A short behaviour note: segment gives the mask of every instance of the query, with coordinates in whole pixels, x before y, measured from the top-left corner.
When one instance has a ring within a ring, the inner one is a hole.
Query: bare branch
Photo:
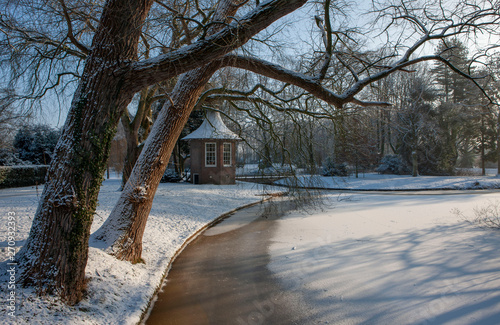
[[[72,43],[81,51],[85,54],[88,55],[89,53],[89,49],[75,38],[73,31],[71,19],[68,12],[66,5],[64,0],[59,0],[60,3],[62,7],[64,15],[68,28],[68,32],[67,34]]]
[[[237,22],[233,22],[219,32],[202,40],[197,41],[191,45],[185,47],[151,59],[133,63],[117,72],[118,74],[125,73],[127,79],[131,81],[130,90],[135,92],[146,85],[150,85],[187,71],[218,58],[236,48],[250,39],[254,35],[265,28],[278,19],[302,6],[308,0],[273,0],[265,2],[249,13]]]

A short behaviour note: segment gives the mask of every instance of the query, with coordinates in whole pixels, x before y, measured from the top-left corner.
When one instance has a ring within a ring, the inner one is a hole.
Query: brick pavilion
[[[195,184],[215,184],[222,185],[235,184],[236,164],[236,145],[240,138],[225,125],[219,113],[220,112],[208,111],[204,120],[200,127],[182,139],[189,141],[190,145],[191,175],[191,181]]]

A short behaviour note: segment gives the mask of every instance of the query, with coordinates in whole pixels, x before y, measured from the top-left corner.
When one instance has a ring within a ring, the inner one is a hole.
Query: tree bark
[[[104,241],[108,244],[108,252],[117,258],[135,263],[142,261],[142,239],[149,214],[152,206],[153,198],[178,139],[198,99],[212,75],[220,68],[221,62],[216,61],[182,75],[179,79],[166,106],[162,108],[154,124],[150,134],[126,184],[118,202],[105,222],[95,233],[95,238]],[[224,21],[226,17],[233,16],[238,7],[230,0],[224,0],[219,5],[214,21]]]
[[[109,1],[103,13],[99,30],[94,38],[92,50],[86,62],[82,79],[74,96],[69,114],[61,136],[55,150],[55,154],[47,175],[46,182],[28,239],[21,252],[19,260],[22,283],[36,286],[40,293],[58,293],[69,305],[79,301],[85,288],[85,270],[88,254],[88,240],[100,186],[102,182],[111,142],[121,114],[131,100],[133,93],[123,92],[123,78],[112,73],[121,63],[136,59],[138,40],[141,27],[153,0],[143,1],[128,0],[126,5],[122,1]]]
[[[155,94],[159,87],[156,84],[155,86],[147,87],[141,90],[137,111],[132,121],[131,122],[129,114],[127,111],[122,117],[122,122],[124,129],[127,143],[126,154],[122,175],[122,184],[121,188],[123,189],[128,179],[142,148],[140,145],[148,136],[151,128],[152,118],[151,106],[155,100]],[[143,132],[140,132],[141,127]]]
[[[415,148],[412,152],[412,175],[413,177],[417,177],[418,175],[418,155],[416,150]]]
[[[65,126],[55,150],[55,155],[48,172],[45,187],[27,241],[19,255],[20,283],[37,286],[39,293],[58,293],[69,305],[79,301],[85,288],[85,270],[88,254],[88,240],[99,191],[103,178],[111,142],[120,118],[135,93],[143,88],[207,63],[240,46],[254,35],[281,17],[303,5],[308,0],[272,0],[261,5],[237,23],[227,26],[219,33],[184,48],[142,63],[136,63],[138,42],[142,25],[154,0],[108,0],[104,7],[99,27],[95,35],[79,86],[75,93]],[[181,109],[178,115],[176,106],[168,111],[168,125],[177,130],[179,124],[186,123]],[[143,198],[142,192],[135,193],[138,187],[134,186],[132,200],[134,209],[143,214],[144,209],[140,209]],[[156,161],[159,165],[147,166],[147,170],[157,168],[164,169],[166,155],[162,153]],[[163,172],[156,169],[152,175],[154,180]],[[178,135],[167,131],[164,136],[173,136],[175,141]],[[151,189],[147,188],[148,197],[152,200]]]
[[[134,165],[140,153],[139,141],[138,137],[137,132],[133,132],[133,130],[125,131],[126,137],[126,142],[127,144],[125,160],[123,168],[122,177],[122,188],[124,187],[130,175]]]

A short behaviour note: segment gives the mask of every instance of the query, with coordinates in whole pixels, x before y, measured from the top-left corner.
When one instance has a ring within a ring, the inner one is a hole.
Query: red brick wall
[[[194,182],[194,174],[199,174],[199,184],[216,184],[220,185],[235,184],[236,160],[236,140],[190,140],[191,159],[191,176]],[[205,143],[207,142],[216,143],[216,159],[217,163],[215,167],[205,167]],[[232,165],[229,167],[223,167],[223,143],[232,143]]]

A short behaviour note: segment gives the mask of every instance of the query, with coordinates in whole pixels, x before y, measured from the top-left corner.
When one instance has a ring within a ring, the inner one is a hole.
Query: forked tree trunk
[[[180,77],[172,93],[171,98],[159,113],[151,132],[124,188],[120,198],[107,220],[95,234],[96,239],[104,241],[108,244],[108,252],[117,258],[135,263],[142,261],[142,240],[147,220],[152,206],[153,198],[177,141],[198,99],[212,75],[219,69],[221,63],[213,62],[204,67],[193,70]],[[219,5],[213,21],[224,21],[226,17],[234,15],[238,7],[232,0],[223,0]],[[216,31],[214,27],[209,33],[213,33]]]
[[[154,0],[107,0],[85,67],[61,136],[55,150],[55,156],[48,171],[44,190],[26,243],[17,256],[21,283],[38,287],[40,293],[55,292],[70,305],[80,301],[85,284],[85,270],[88,254],[88,240],[99,191],[106,165],[110,144],[120,117],[136,92],[143,88],[210,62],[242,45],[251,37],[281,17],[303,5],[308,0],[271,0],[260,5],[258,9],[248,14],[243,23],[226,26],[223,32],[179,50],[170,52],[154,59],[135,63],[138,43],[142,25]],[[147,196],[141,190],[136,194],[137,187],[132,187],[130,202],[138,215],[144,215],[142,202],[144,197],[152,199],[151,188],[146,189]],[[179,123],[185,123],[181,109],[176,113],[178,107],[174,107],[168,112],[169,125],[176,131]],[[159,165],[147,167],[164,169],[164,158],[167,154],[163,152],[149,160],[156,161]],[[172,135],[174,144],[177,137],[170,132],[163,132],[162,136]],[[163,172],[159,171],[152,174],[153,180]]]
[[[106,242],[109,246],[108,252],[117,258],[135,263],[141,261],[142,245],[142,239],[147,219],[151,210],[153,198],[177,140],[194,106],[206,83],[218,68],[218,64],[214,63],[202,68],[197,69],[182,76],[178,82],[172,96],[174,105],[170,104],[163,108],[157,118],[150,134],[115,207],[106,221],[95,233],[95,238]]]
[[[38,209],[35,216],[28,240],[22,249],[19,259],[22,283],[38,287],[41,293],[52,292],[59,294],[67,303],[74,304],[80,300],[85,286],[85,270],[88,254],[88,239],[99,192],[106,166],[110,145],[122,112],[130,102],[133,94],[124,92],[122,88],[124,81],[120,76],[115,75],[111,72],[120,67],[120,62],[126,62],[136,58],[138,40],[141,26],[153,1],[122,1],[109,1],[103,13],[99,30],[94,38],[92,50],[86,62],[82,79],[74,96],[70,111],[47,175],[46,182]]]

